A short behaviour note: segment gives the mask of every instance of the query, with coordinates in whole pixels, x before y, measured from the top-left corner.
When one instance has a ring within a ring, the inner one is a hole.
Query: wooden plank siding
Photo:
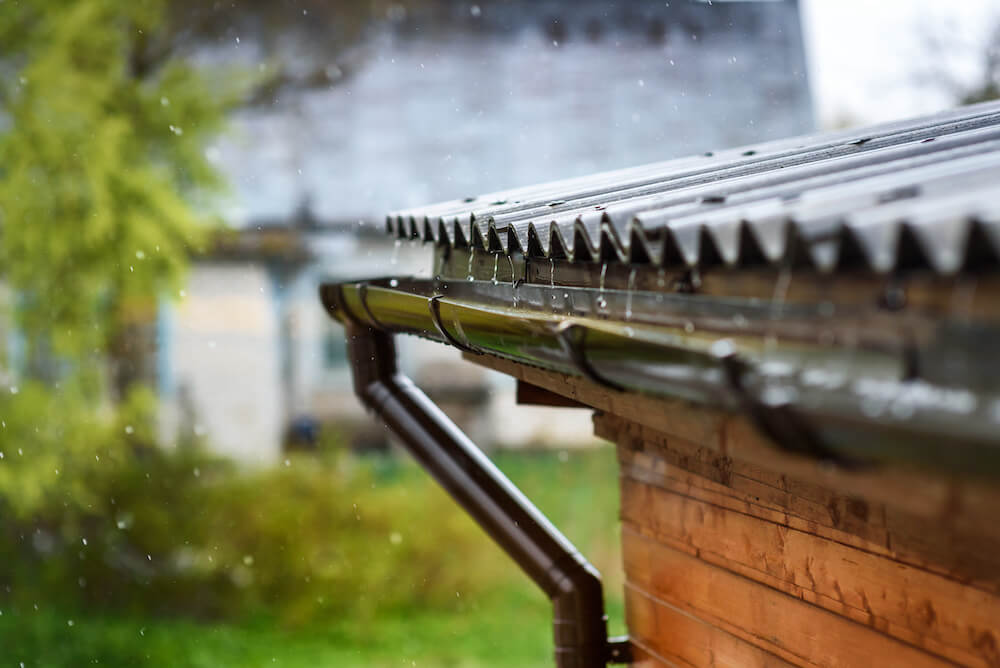
[[[794,665],[839,666],[870,665],[934,665],[999,666],[1000,597],[988,587],[981,588],[926,565],[926,553],[907,564],[893,549],[887,513],[880,507],[862,512],[861,501],[785,480],[781,487],[766,484],[769,473],[730,464],[728,476],[708,478],[701,459],[679,456],[699,449],[695,445],[664,437],[609,415],[596,418],[597,432],[618,442],[621,477],[621,512],[626,581],[628,605],[670,605]],[[663,626],[653,626],[655,638],[642,637],[643,627],[629,625],[658,655],[684,659],[692,665],[726,665],[714,649],[710,660],[692,661],[663,650]],[[683,635],[702,649],[715,646],[691,633]],[[660,603],[637,601],[639,593]]]
[[[1000,666],[1000,522],[995,521],[1000,495],[995,486],[914,472],[832,470],[800,456],[782,452],[757,433],[747,419],[680,402],[619,393],[584,380],[484,356],[469,359],[598,409],[594,418],[595,434],[616,443],[619,465],[627,627],[636,649],[635,666],[945,666]]]

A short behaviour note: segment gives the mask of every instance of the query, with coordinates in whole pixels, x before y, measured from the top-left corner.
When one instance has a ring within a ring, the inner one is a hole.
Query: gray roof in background
[[[682,266],[810,263],[823,272],[846,266],[861,266],[879,273],[919,266],[947,275],[973,265],[996,265],[1000,256],[1000,103],[987,103],[927,117],[863,129],[796,138],[482,196],[392,214],[387,221],[390,233],[401,238],[420,238],[442,244],[482,247],[497,253],[523,253],[530,257]]]
[[[322,223],[378,219],[387,210],[509,186],[564,178],[707,150],[808,132],[813,122],[798,8],[796,0],[726,3],[642,1],[613,4],[595,1],[478,3],[445,3],[450,19],[412,15],[378,32],[366,44],[356,70],[332,88],[290,97],[269,108],[247,110],[236,118],[236,132],[209,153],[229,178],[234,191],[227,217],[234,224],[289,220],[306,200],[314,217]]]

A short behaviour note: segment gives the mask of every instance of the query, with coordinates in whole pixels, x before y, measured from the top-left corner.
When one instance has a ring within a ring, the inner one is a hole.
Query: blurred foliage
[[[394,457],[360,459],[339,455],[333,443],[325,456],[296,458],[273,471],[242,472],[192,451],[169,453],[157,450],[117,466],[106,482],[115,502],[108,520],[81,505],[71,513],[53,513],[39,529],[28,526],[1,539],[0,640],[6,657],[33,666],[117,665],[225,666],[276,665],[396,666],[402,661],[435,666],[551,666],[551,606],[544,596],[416,466]],[[623,632],[615,452],[608,447],[579,453],[499,453],[497,463],[604,573],[612,633]]]
[[[335,665],[394,665],[404,656],[431,665],[494,665],[494,652],[505,657],[497,665],[547,665],[551,651],[551,604],[420,469],[394,457],[357,459],[328,444],[327,455],[295,457],[276,469],[247,471],[198,453],[197,449],[166,451],[155,448],[90,472],[99,477],[80,500],[56,493],[47,510],[4,526],[0,549],[0,636],[9,651],[38,665],[80,665],[96,658],[110,665],[261,665],[275,655],[293,666],[334,660]],[[613,632],[621,632],[621,585],[614,450],[605,449],[574,454],[503,454],[497,462],[604,572]]]
[[[8,455],[0,482],[0,515],[7,517],[0,542],[0,560],[8,566],[1,577],[11,599],[25,605],[40,600],[79,605],[89,610],[105,609],[153,614],[180,614],[202,618],[244,618],[262,613],[292,625],[334,617],[370,617],[374,611],[408,606],[437,607],[455,605],[457,592],[476,593],[497,579],[487,564],[473,571],[466,564],[493,550],[479,531],[433,484],[421,478],[397,485],[392,471],[380,473],[369,464],[344,455],[294,458],[274,469],[244,470],[193,449],[136,448],[127,424],[117,433],[84,432],[70,442],[103,443],[92,461],[36,451]],[[424,518],[434,518],[434,532],[423,530]],[[59,433],[38,434],[42,441]],[[29,427],[18,423],[17,433]]]
[[[163,292],[175,287],[190,252],[201,244],[211,195],[222,183],[203,153],[205,141],[221,128],[225,112],[238,101],[248,79],[234,73],[204,73],[181,59],[167,59],[154,70],[135,71],[135,54],[162,29],[166,0],[94,0],[87,2],[30,0],[6,5],[0,16],[0,43],[4,44],[0,82],[0,274],[16,296],[11,302],[13,324],[25,335],[27,371],[34,371],[33,362],[51,353],[80,365],[105,348],[115,332]]]

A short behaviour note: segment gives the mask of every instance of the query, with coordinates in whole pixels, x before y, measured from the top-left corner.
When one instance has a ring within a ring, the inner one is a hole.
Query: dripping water
[[[550,259],[550,283],[551,299],[553,303],[553,312],[557,311],[556,306],[557,295],[554,290],[555,285],[554,282],[554,259]]]
[[[626,305],[624,317],[626,321],[631,320],[632,314],[632,307],[633,293],[635,289],[636,279],[636,270],[634,267],[630,272],[628,277],[627,288]]]
[[[607,301],[604,296],[606,275],[607,267],[607,263],[604,263],[601,270],[599,284],[599,293],[597,301],[597,305],[599,309],[604,310],[607,306]]]
[[[497,276],[498,272],[498,266],[499,256],[498,254],[494,256],[495,261],[494,262],[494,267],[492,279],[492,285],[498,285],[498,280]]]
[[[519,283],[515,275],[515,271],[512,256],[508,255],[507,257],[510,266],[511,274],[512,293],[513,303],[513,307],[516,308],[517,306],[517,294]]]
[[[791,272],[789,266],[783,266],[775,284],[771,305],[771,316],[773,324],[782,314],[791,278]],[[765,349],[768,353],[772,351],[777,342],[777,338],[772,331],[765,339]]]
[[[470,249],[467,272],[467,281],[474,281],[473,269],[474,253],[474,249]]]

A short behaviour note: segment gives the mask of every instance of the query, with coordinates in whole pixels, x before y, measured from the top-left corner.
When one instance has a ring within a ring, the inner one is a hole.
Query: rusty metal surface
[[[809,264],[823,273],[859,266],[880,274],[921,267],[947,276],[972,268],[1000,266],[1000,103],[985,103],[928,117],[863,129],[801,137],[580,178],[483,195],[392,214],[387,219],[388,232],[402,239],[420,239],[447,247],[480,249],[512,257],[687,267]]]

